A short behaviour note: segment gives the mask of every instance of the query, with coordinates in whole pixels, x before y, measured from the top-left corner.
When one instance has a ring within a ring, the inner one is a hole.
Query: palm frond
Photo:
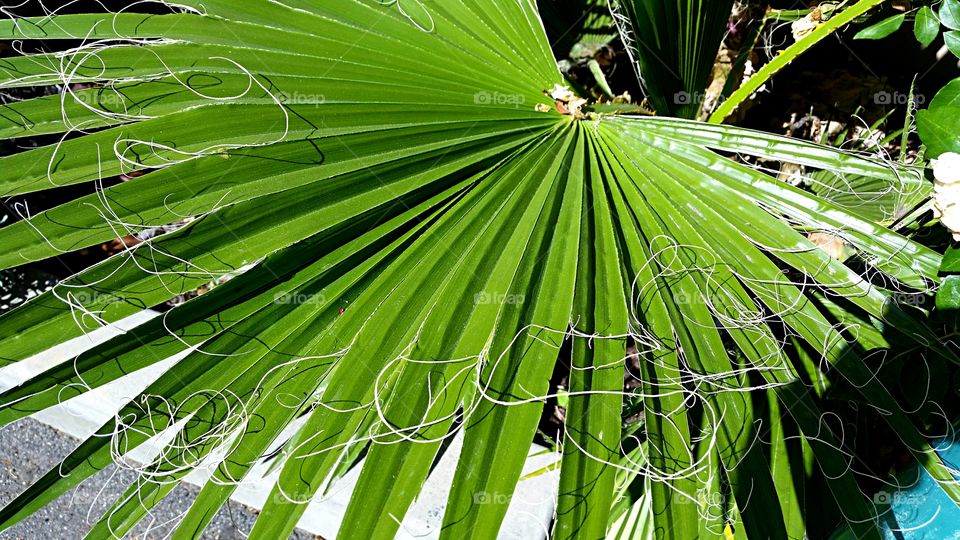
[[[923,321],[896,304],[899,287],[925,292],[937,281],[942,257],[846,205],[790,186],[730,156],[735,153],[880,181],[922,183],[921,171],[779,136],[677,119],[571,114],[545,92],[562,83],[536,7],[531,1],[345,2],[185,0],[171,14],[85,14],[2,21],[0,37],[21,40],[86,40],[80,47],[0,60],[0,88],[61,85],[61,94],[4,105],[0,138],[58,135],[51,144],[0,159],[0,191],[9,196],[96,182],[96,192],[0,229],[0,268],[14,267],[166,224],[177,230],[143,241],[0,317],[0,361],[15,364],[58,343],[216,282],[214,289],[1,395],[0,424],[12,422],[181,352],[188,354],[52,470],[0,511],[0,528],[8,528],[162,431],[177,436],[93,528],[93,537],[125,534],[193,470],[214,463],[213,474],[173,537],[196,539],[254,465],[279,446],[281,474],[250,538],[284,538],[293,530],[311,498],[324,492],[362,448],[366,457],[342,527],[344,537],[393,538],[450,436],[464,434],[440,537],[495,538],[508,509],[562,354],[569,354],[569,407],[562,452],[556,537],[601,538],[617,530],[652,530],[674,538],[720,534],[733,524],[751,536],[780,538],[804,533],[796,489],[780,489],[791,476],[786,432],[799,432],[845,519],[863,536],[877,537],[875,515],[808,385],[804,352],[816,351],[815,372],[852,382],[956,501],[960,494],[947,468],[863,359],[873,335],[836,323],[824,297],[864,325],[888,327],[948,361],[957,360]],[[644,70],[658,110],[689,116],[691,109],[661,101],[701,86],[720,37],[704,28],[729,13],[729,2],[633,3],[628,6],[641,64],[653,63],[646,46],[669,52],[666,65]],[[856,249],[868,270],[860,272],[832,258],[806,238],[810,229],[840,235]],[[636,364],[643,403],[641,435],[622,432],[623,381]],[[672,25],[643,30],[647,9]],[[619,481],[634,487],[629,503],[617,499]],[[289,440],[283,433],[302,416],[307,419]],[[756,441],[773,429],[770,454]],[[132,179],[113,185],[102,182],[121,173]]]
[[[709,79],[733,6],[733,0],[611,0],[611,6],[617,16],[622,36],[635,62],[637,70],[653,108],[660,114],[693,119],[699,114]]]

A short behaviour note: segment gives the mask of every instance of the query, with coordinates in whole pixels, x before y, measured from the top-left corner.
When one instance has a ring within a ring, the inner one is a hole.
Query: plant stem
[[[737,108],[778,72],[803,53],[828,36],[886,0],[860,0],[849,8],[820,25],[812,32],[781,52],[748,80],[724,102],[716,110],[709,119],[709,123],[721,123]]]

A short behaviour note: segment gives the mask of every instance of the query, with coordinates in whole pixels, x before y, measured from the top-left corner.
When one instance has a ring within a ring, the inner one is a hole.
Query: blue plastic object
[[[913,471],[900,476],[899,483],[902,487],[898,490],[890,489],[875,494],[874,501],[882,520],[882,532],[885,540],[960,540],[960,509],[938,486],[935,480],[924,470],[918,467]],[[953,470],[958,470],[957,466],[960,462],[960,442],[942,441],[935,447],[945,464]]]
[[[899,489],[892,487],[874,494],[873,501],[881,521],[880,527],[884,540],[960,540],[960,510],[939,487],[933,478],[923,469],[916,466],[913,470],[901,475],[898,479]],[[935,447],[945,464],[953,470],[960,470],[960,441],[956,442],[941,441]],[[832,540],[858,540],[849,527],[844,527],[832,536]]]

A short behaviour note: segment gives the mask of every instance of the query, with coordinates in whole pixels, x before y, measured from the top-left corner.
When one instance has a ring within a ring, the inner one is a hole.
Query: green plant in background
[[[609,50],[616,36],[614,21],[605,0],[544,0],[539,6],[550,42],[563,72],[568,75],[578,67],[586,67],[607,98],[613,98],[613,92],[606,80],[599,59]]]
[[[960,79],[955,79],[940,91],[934,98],[926,109],[918,111],[916,120],[918,132],[926,147],[929,158],[936,158],[947,152],[960,153],[960,138],[956,137],[960,129]]]
[[[1,395],[0,424],[12,422],[183,351],[190,352],[61,463],[0,511],[0,528],[10,527],[165,429],[177,436],[93,528],[90,537],[123,536],[195,468],[214,469],[173,538],[197,538],[251,468],[278,446],[280,477],[250,537],[286,538],[312,498],[365,457],[342,529],[343,538],[392,538],[450,437],[464,436],[440,537],[495,538],[534,438],[555,368],[568,365],[555,538],[735,536],[796,539],[827,526],[805,511],[808,492],[863,537],[879,537],[875,513],[820,405],[826,386],[844,380],[864,402],[883,411],[890,427],[956,502],[960,490],[909,414],[864,361],[897,339],[950,363],[958,360],[917,313],[898,302],[904,291],[930,297],[944,257],[852,208],[778,180],[730,155],[801,165],[929,196],[922,169],[746,129],[673,118],[611,114],[566,90],[536,6],[527,0],[374,1],[179,0],[167,15],[115,12],[0,21],[0,38],[65,43],[59,50],[0,60],[0,89],[62,85],[62,93],[3,106],[0,138],[53,136],[52,144],[0,159],[0,193],[10,196],[148,172],[0,229],[0,268],[17,267],[163,224],[182,225],[67,279],[45,294],[0,317],[0,360],[5,366],[229,275],[218,287]],[[673,98],[703,92],[731,2],[622,1],[615,6],[621,33],[633,54],[657,112],[692,117],[695,103]],[[846,265],[810,241],[811,232],[841,238],[854,253]],[[299,417],[307,417],[291,438],[282,435]]]
[[[947,29],[943,33],[944,42],[947,47],[956,57],[960,58],[960,0],[943,0],[939,2],[934,2],[929,5],[920,5],[909,11],[889,16],[858,32],[854,39],[882,39],[891,35],[900,29],[909,17],[913,18],[913,29],[916,39],[922,46],[927,47],[933,43],[941,33],[941,25]]]
[[[952,161],[956,162],[956,155],[960,153],[960,139],[957,135],[960,131],[960,79],[955,79],[942,89],[935,97],[927,108],[917,112],[917,123],[918,131],[927,149],[929,158],[951,159],[948,155],[953,154]],[[942,263],[941,272],[945,277],[937,295],[937,306],[940,310],[955,313],[960,307],[960,250],[956,247],[949,247]],[[946,181],[946,178],[941,178],[937,181]],[[935,205],[939,206],[939,201],[935,201]],[[949,198],[951,194],[944,194]]]
[[[883,3],[885,0],[859,0],[853,3],[846,1],[835,4],[827,3],[814,9],[788,13],[777,13],[769,14],[757,24],[756,35],[763,31],[763,27],[773,21],[785,20],[806,21],[807,26],[795,34],[796,42],[776,55],[755,74],[741,84],[711,114],[709,120],[713,123],[721,123],[779,72],[800,56],[826,38]],[[742,56],[740,61],[745,61],[746,56]]]
[[[695,0],[682,0],[675,2],[636,0],[616,0],[610,4],[618,19],[622,38],[636,64],[636,68],[648,94],[648,98],[654,109],[662,114],[694,119],[700,111],[703,93],[708,83],[711,70],[733,6],[733,0],[706,2]]]

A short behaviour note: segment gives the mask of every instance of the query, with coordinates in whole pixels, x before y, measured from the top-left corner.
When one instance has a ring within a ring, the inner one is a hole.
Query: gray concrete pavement
[[[124,491],[135,478],[133,472],[120,470],[114,466],[96,475],[53,503],[11,529],[0,534],[0,538],[14,540],[72,540],[82,538],[95,522]],[[6,504],[31,483],[46,472],[77,446],[78,441],[53,428],[31,419],[25,419],[0,430],[0,504]],[[145,520],[128,538],[143,540],[158,540],[166,538],[177,518],[188,509],[198,490],[188,485],[178,488],[154,510],[152,520]],[[213,540],[241,540],[251,530],[256,516],[254,511],[231,501],[214,519],[203,538]],[[302,540],[319,538],[303,532],[296,532],[291,538]]]

